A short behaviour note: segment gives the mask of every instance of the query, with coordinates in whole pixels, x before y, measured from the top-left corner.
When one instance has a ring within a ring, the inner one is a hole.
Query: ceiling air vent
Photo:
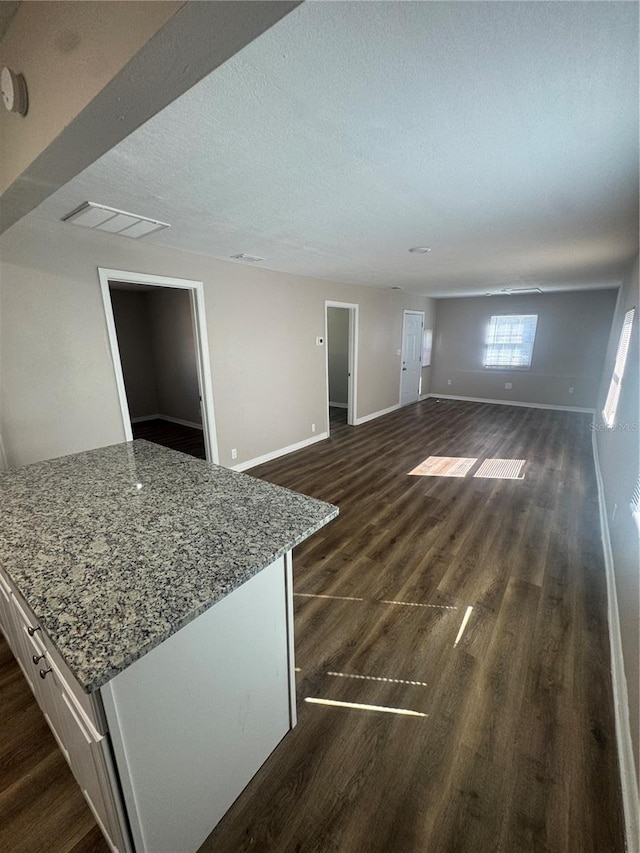
[[[265,258],[258,256],[248,254],[244,253],[238,253],[230,256],[232,259],[241,260],[249,262],[260,262],[265,260]]]
[[[63,218],[65,222],[111,233],[118,234],[135,239],[169,227],[169,224],[138,215],[91,202],[86,202]]]

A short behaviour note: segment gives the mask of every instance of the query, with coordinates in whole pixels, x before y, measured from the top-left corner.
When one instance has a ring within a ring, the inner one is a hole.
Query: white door
[[[424,321],[424,314],[420,312],[404,311],[403,321],[402,362],[400,397],[400,405],[403,406],[418,400],[420,391],[422,343],[422,336]]]

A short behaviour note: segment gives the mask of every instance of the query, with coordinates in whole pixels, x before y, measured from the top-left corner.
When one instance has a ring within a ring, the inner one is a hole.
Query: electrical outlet
[[[447,380],[447,385],[450,386],[452,385],[452,380],[450,379]]]
[[[507,382],[506,384],[505,382],[505,389],[507,390],[511,390],[512,388],[513,387],[511,382]]]
[[[574,392],[574,388],[572,385],[570,388],[569,386],[568,392],[569,394],[573,394]]]
[[[234,461],[237,457],[237,449],[235,448],[234,447],[231,451],[231,457]]]
[[[315,423],[312,423],[311,428],[311,432],[314,433],[315,433],[316,429],[316,427]]]
[[[396,356],[401,356],[401,349],[396,349]]]

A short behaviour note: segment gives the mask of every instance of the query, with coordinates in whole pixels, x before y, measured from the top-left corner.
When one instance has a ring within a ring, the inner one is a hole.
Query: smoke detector
[[[15,112],[23,116],[27,115],[28,107],[28,95],[26,83],[22,74],[18,74],[8,67],[4,65],[0,71],[0,87],[4,106],[10,112]]]

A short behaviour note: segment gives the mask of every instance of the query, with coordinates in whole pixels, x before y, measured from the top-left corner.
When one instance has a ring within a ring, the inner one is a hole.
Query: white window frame
[[[422,367],[432,366],[431,365],[433,338],[433,329],[424,329],[423,332],[422,355]]]
[[[492,315],[487,330],[483,366],[490,370],[528,370],[531,366],[537,328],[538,314],[521,315],[517,314]],[[499,361],[497,357],[500,347],[506,348],[510,347],[513,351],[520,350],[526,359],[520,363],[513,363],[513,353],[511,362]],[[513,338],[512,340],[499,340],[499,334],[501,325],[507,330],[507,334]],[[521,330],[519,336],[517,328],[519,325]]]
[[[615,420],[621,392],[622,383],[629,351],[635,313],[635,306],[626,312],[620,334],[614,367],[607,396],[602,414],[605,425],[611,430],[615,424]]]
[[[638,533],[640,537],[640,477],[639,475],[632,497],[630,504],[631,513],[637,527]]]

